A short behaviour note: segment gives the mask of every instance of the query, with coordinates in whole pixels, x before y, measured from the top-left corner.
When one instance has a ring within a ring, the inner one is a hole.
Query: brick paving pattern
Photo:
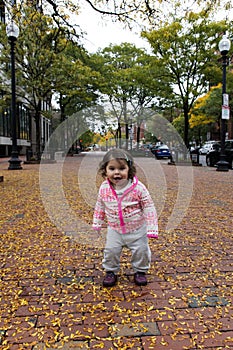
[[[117,286],[107,289],[102,287],[103,272],[101,264],[102,256],[102,248],[82,245],[77,239],[70,238],[68,228],[65,236],[48,218],[41,201],[38,185],[39,165],[24,165],[22,171],[8,171],[6,163],[0,162],[0,175],[4,176],[4,180],[0,185],[1,200],[0,227],[1,240],[0,259],[1,268],[0,289],[0,350],[86,349],[140,349],[144,350],[219,349],[233,349],[233,203],[232,199],[233,187],[233,171],[226,172],[217,172],[215,168],[193,167],[194,185],[191,202],[181,223],[173,231],[165,232],[166,223],[176,199],[178,184],[176,177],[176,167],[161,162],[167,186],[165,205],[160,216],[160,240],[151,240],[152,262],[148,277],[148,285],[144,287],[134,286],[133,276],[127,251],[122,255],[122,268]],[[68,181],[68,195],[71,205],[87,222],[91,222],[92,209],[83,203],[78,203],[80,199],[74,178],[82,157],[68,158],[65,165],[69,171],[64,182]],[[156,191],[156,174],[154,174],[155,189]]]

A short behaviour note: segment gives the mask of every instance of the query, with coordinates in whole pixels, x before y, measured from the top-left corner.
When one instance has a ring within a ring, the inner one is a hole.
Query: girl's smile
[[[128,182],[128,179],[129,167],[126,161],[127,160],[119,159],[113,159],[108,162],[108,163],[106,167],[106,175],[109,180],[113,186],[113,187],[118,188],[122,188],[126,186]]]

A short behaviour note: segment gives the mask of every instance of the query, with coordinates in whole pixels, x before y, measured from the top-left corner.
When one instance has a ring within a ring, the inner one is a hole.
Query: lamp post
[[[18,26],[13,22],[15,21],[12,21],[7,25],[6,29],[6,33],[10,43],[11,52],[10,50],[11,58],[11,128],[12,144],[12,148],[11,157],[9,161],[9,165],[8,169],[11,170],[18,170],[22,169],[21,165],[21,161],[18,157],[17,138],[17,129],[16,106],[16,93],[15,70],[15,43],[17,39],[19,34],[19,30]]]
[[[226,120],[229,119],[229,113],[230,115],[229,107],[228,96],[226,93],[226,68],[228,64],[228,59],[227,55],[230,49],[231,43],[229,39],[228,39],[226,35],[223,35],[223,36],[219,43],[219,51],[221,52],[222,58],[222,72],[223,70],[222,79],[222,103],[221,124],[221,146],[220,159],[218,163],[217,164],[217,171],[228,171],[229,169],[229,164],[226,160],[225,150],[225,146],[226,124]]]

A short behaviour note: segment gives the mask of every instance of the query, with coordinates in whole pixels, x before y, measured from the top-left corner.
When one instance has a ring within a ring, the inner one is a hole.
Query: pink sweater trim
[[[127,233],[126,232],[125,224],[123,215],[122,206],[122,202],[124,198],[138,183],[138,179],[135,175],[135,181],[123,194],[120,198],[118,197],[116,192],[115,190],[108,179],[107,180],[110,187],[116,199],[118,206],[118,212],[119,216],[120,224],[122,231],[123,234]]]

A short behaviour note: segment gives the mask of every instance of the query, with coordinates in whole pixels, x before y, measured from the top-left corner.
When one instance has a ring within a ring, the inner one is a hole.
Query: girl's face
[[[113,159],[108,162],[108,163],[106,167],[106,175],[109,181],[110,181],[114,188],[123,188],[128,183],[128,179],[129,167],[126,161],[117,159]]]

